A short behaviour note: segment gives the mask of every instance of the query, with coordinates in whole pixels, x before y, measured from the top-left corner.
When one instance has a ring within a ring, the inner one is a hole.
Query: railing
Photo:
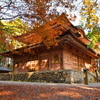
[[[98,78],[93,74],[89,72],[87,73],[92,76],[96,79]]]
[[[92,73],[87,70],[89,69],[85,69],[83,70],[83,74],[84,84],[87,85],[89,84],[87,83],[91,83],[92,81],[92,83],[97,81],[98,83],[98,79],[97,75]]]
[[[95,73],[95,75],[92,73],[88,71],[87,75],[88,73],[88,78],[89,76],[89,75],[94,78],[94,80],[98,82],[98,77],[97,77]]]

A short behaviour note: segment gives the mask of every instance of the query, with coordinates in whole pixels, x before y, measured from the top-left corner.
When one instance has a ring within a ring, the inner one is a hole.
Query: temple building
[[[46,29],[47,27],[48,33],[52,31],[57,32],[59,35],[59,37],[57,37],[58,45],[54,46],[52,46],[48,49],[46,45],[45,44],[41,42],[33,43],[34,38],[35,34],[34,32],[30,34],[23,34],[18,36],[14,36],[14,38],[20,42],[27,44],[27,46],[20,48],[16,49],[12,51],[1,53],[1,55],[13,58],[14,62],[13,68],[13,72],[23,72],[42,71],[47,71],[65,69],[79,70],[81,71],[86,68],[90,69],[88,70],[92,72],[94,72],[95,71],[94,60],[99,58],[98,57],[97,54],[91,49],[86,45],[90,42],[85,35],[84,31],[80,28],[75,26],[68,20],[64,14],[62,14],[62,15],[55,19],[49,22],[42,26],[42,28]],[[59,34],[60,31],[63,34]]]

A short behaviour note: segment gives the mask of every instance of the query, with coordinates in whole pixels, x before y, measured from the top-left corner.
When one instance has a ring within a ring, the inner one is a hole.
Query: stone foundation
[[[69,69],[67,70],[63,70],[49,71],[34,72],[15,73],[4,73],[0,74],[0,80],[5,81],[16,81],[31,82],[40,82],[55,83],[70,83],[68,84],[75,83],[83,83],[83,72],[81,71],[73,70]]]

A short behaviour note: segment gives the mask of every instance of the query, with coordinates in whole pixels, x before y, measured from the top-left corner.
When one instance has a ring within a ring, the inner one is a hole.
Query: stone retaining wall
[[[32,82],[41,82],[56,83],[82,83],[83,81],[83,75],[82,71],[70,70],[71,69],[67,70],[63,70],[51,71],[46,71],[42,72],[44,71],[38,72],[31,72],[17,73],[4,73],[0,74],[0,80],[5,81],[20,81],[29,82],[27,81]]]

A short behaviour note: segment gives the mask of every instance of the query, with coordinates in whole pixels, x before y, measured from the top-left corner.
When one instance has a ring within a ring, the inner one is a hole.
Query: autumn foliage
[[[0,22],[0,45],[1,43],[0,48],[0,52],[5,52],[6,51],[15,49],[24,45],[25,44],[20,43],[13,38],[12,36],[15,35],[19,35],[20,33],[20,35],[24,33],[28,30],[31,28],[29,28],[27,23],[23,23],[21,19],[19,18],[15,19],[17,20],[10,20],[9,22],[3,21]]]
[[[6,0],[1,0],[0,9],[0,45],[0,52],[4,52],[10,50],[11,50],[24,46],[31,44],[38,43],[43,43],[48,47],[52,46],[53,45],[57,45],[58,42],[57,39],[63,32],[67,30],[63,27],[63,25],[67,26],[67,25],[60,23],[58,19],[57,20],[57,21],[50,21],[56,18],[63,13],[71,20],[75,20],[77,16],[75,14],[74,16],[74,11],[80,12],[82,19],[82,21],[81,19],[83,25],[82,27],[86,28],[92,31],[93,27],[96,25],[98,25],[99,19],[97,12],[99,5],[100,4],[96,1],[98,0],[83,0],[80,2],[77,0],[66,0],[68,1],[62,0],[8,0],[6,3]],[[23,39],[25,40],[20,40],[20,42],[16,41],[12,36],[19,35],[25,36],[27,33],[28,35]],[[81,9],[75,9],[78,8],[79,4],[82,4]],[[4,21],[2,20],[9,20],[8,22]],[[27,40],[27,39],[29,35],[29,40]],[[6,12],[3,11],[6,9]],[[8,13],[11,12],[12,10],[12,13]],[[63,10],[60,9],[63,8]],[[92,39],[91,39],[92,41],[94,40]],[[48,23],[50,24],[45,24]],[[58,23],[56,22],[58,21]],[[24,35],[22,35],[23,33]],[[21,43],[22,41],[23,43]],[[23,44],[24,42],[25,44]],[[27,22],[29,23],[26,23]]]
[[[83,3],[80,13],[82,17],[82,20],[86,22],[85,23],[83,22],[85,28],[93,29],[94,26],[98,25],[99,19],[98,15],[96,14],[97,12],[98,7],[99,9],[98,5],[99,6],[97,2],[97,0],[84,0]]]
[[[57,40],[60,36],[61,35],[70,28],[68,27],[72,25],[71,24],[67,18],[65,14],[60,15],[62,16],[57,17],[57,18],[52,20],[52,21],[46,23],[46,24],[38,26],[39,27],[34,27],[33,29],[29,31],[25,34],[14,36],[14,38],[20,42],[27,44],[27,45],[37,43],[43,43],[49,48],[50,46],[54,46],[58,45],[58,40]]]

